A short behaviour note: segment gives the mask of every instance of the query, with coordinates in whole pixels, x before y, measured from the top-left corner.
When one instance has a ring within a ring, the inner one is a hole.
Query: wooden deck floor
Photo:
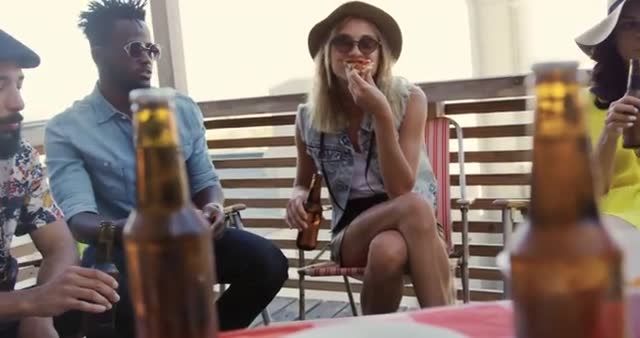
[[[307,299],[305,306],[305,320],[324,319],[330,318],[351,317],[352,313],[350,306],[347,302],[329,300]],[[273,322],[285,322],[299,320],[298,311],[299,303],[297,298],[283,297],[276,297],[268,307]],[[263,324],[262,316],[258,316],[251,325],[252,328],[264,325]],[[408,309],[404,305],[398,309],[401,312],[414,309]],[[358,304],[358,313],[361,311]]]

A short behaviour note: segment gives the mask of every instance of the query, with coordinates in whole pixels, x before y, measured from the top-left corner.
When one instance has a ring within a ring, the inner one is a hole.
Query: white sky
[[[325,16],[344,0],[239,0],[233,1],[181,0],[180,5],[189,91],[196,101],[268,95],[270,89],[290,79],[307,78],[312,74],[312,63],[307,51],[306,36],[312,25]],[[38,51],[44,61],[38,69],[25,71],[26,78],[23,93],[27,106],[24,113],[26,120],[43,120],[65,109],[74,101],[89,93],[95,83],[97,74],[89,53],[88,44],[77,26],[79,12],[86,8],[87,0],[4,0],[0,14],[0,27]],[[467,5],[468,1],[496,1],[492,0],[368,0],[373,4],[383,8],[396,18],[403,30],[404,44],[402,56],[394,72],[416,82],[464,78],[472,75]],[[526,19],[525,63],[554,59],[575,59],[585,62],[585,58],[572,41],[573,37],[604,16],[606,0],[509,0],[527,7]]]

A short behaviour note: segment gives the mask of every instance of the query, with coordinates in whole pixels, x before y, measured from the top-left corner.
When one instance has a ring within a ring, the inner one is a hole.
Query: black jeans
[[[77,337],[80,333],[82,322],[82,316],[80,312],[76,311],[70,311],[54,318],[54,326],[60,338],[73,337]],[[0,338],[17,338],[18,334],[19,320],[14,322],[1,324],[0,333]]]
[[[288,277],[288,261],[279,248],[270,241],[262,237],[249,232],[232,228],[227,228],[220,239],[214,241],[215,261],[218,282],[230,285],[217,302],[217,308],[220,330],[224,331],[228,330],[246,328],[274,298]],[[116,326],[122,338],[135,337],[134,317],[127,286],[126,266],[122,250],[114,250],[114,260],[121,274],[118,291],[121,299],[116,308]],[[83,254],[83,266],[90,266],[95,258],[95,247],[89,246]]]

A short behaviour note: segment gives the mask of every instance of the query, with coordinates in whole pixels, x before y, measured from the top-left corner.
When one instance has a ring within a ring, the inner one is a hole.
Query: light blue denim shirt
[[[128,217],[136,202],[136,160],[132,121],[125,113],[120,112],[107,101],[96,86],[93,92],[80,101],[76,101],[71,107],[49,120],[45,130],[45,142],[46,162],[52,192],[55,199],[63,211],[67,220],[80,212],[92,212],[97,213],[108,219],[120,219]],[[208,154],[202,113],[196,103],[186,96],[178,95],[176,99],[176,118],[192,196],[205,188],[219,184],[219,180]]]

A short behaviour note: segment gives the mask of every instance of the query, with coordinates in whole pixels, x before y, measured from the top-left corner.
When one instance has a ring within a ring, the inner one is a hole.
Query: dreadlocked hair
[[[110,35],[114,28],[116,22],[120,20],[134,20],[145,21],[146,12],[144,8],[147,4],[147,0],[92,0],[89,4],[87,10],[80,13],[80,19],[78,24],[89,41],[91,46],[99,46],[104,45],[109,41]]]

